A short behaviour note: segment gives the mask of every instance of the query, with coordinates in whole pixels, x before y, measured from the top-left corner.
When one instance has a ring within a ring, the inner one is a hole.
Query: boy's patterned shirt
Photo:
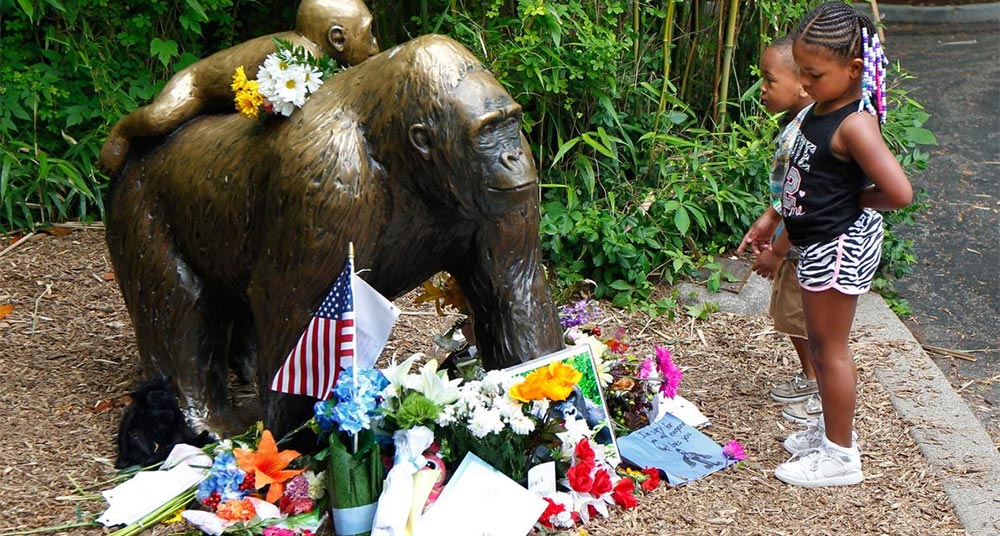
[[[801,110],[782,130],[776,138],[776,149],[774,155],[770,177],[770,187],[771,205],[776,211],[781,212],[781,199],[791,151],[793,145],[803,119],[812,105],[812,103]]]

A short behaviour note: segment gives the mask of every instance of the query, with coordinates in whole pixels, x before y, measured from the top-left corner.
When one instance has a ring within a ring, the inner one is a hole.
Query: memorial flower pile
[[[596,322],[600,317],[600,308],[593,302],[585,299],[560,308],[560,321],[566,330],[565,335],[568,344],[589,344],[598,367],[607,399],[608,410],[617,429],[624,432],[637,429],[648,424],[656,412],[655,404],[657,395],[669,398],[676,397],[683,376],[683,370],[674,363],[670,350],[658,345],[654,346],[654,355],[645,357],[635,354],[630,345],[623,341],[624,330],[619,327],[611,337],[602,337],[602,330]]]
[[[309,95],[319,89],[325,79],[336,71],[336,64],[331,58],[315,58],[300,46],[294,47],[287,41],[275,39],[276,51],[268,55],[259,69],[255,79],[248,79],[244,66],[240,66],[235,70],[231,87],[233,91],[236,110],[248,118],[258,118],[262,108],[266,113],[277,114],[287,117],[297,108],[301,108]]]
[[[312,534],[324,521],[319,501],[325,497],[325,487],[320,484],[321,476],[306,468],[291,468],[292,463],[300,461],[300,452],[279,449],[270,431],[262,429],[258,426],[243,436],[220,442],[205,449],[214,456],[206,476],[197,486],[194,497],[201,507],[188,509],[182,512],[181,516],[207,534],[237,533],[270,535],[280,528],[287,536]]]
[[[448,466],[456,466],[470,453],[513,480],[525,484],[528,470],[549,462],[561,488],[536,492],[549,506],[537,522],[541,526],[566,528],[582,524],[594,516],[608,516],[613,507],[631,508],[637,504],[636,493],[655,488],[660,479],[654,470],[622,472],[614,444],[598,441],[602,427],[592,427],[582,415],[568,409],[583,407],[570,400],[599,385],[587,386],[573,359],[557,360],[517,373],[505,370],[482,371],[473,380],[453,379],[431,359],[414,370],[422,356],[416,355],[398,365],[383,369],[343,369],[328,399],[315,403],[313,417],[298,430],[312,429],[319,439],[319,451],[308,455],[284,448],[260,423],[245,434],[204,448],[203,475],[190,491],[174,500],[183,518],[208,534],[247,534],[270,536],[311,535],[331,521],[337,535],[387,534],[408,524],[435,501],[445,484]],[[136,529],[162,520],[170,511],[143,521]],[[588,351],[579,355],[590,362]]]

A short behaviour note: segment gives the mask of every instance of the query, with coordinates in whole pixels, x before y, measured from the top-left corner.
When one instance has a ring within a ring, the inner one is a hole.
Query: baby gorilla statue
[[[134,138],[163,136],[170,133],[187,121],[204,113],[234,111],[231,83],[236,67],[243,66],[248,78],[253,79],[268,55],[276,51],[275,37],[289,42],[295,47],[300,46],[315,57],[330,56],[342,66],[353,66],[378,53],[378,43],[371,33],[372,15],[361,0],[302,0],[297,13],[295,30],[262,36],[218,52],[187,67],[173,76],[151,103],[132,112],[113,126],[101,150],[98,165],[105,174],[114,175],[121,170]]]
[[[179,407],[178,399],[168,379],[161,377],[140,383],[131,395],[132,403],[126,410],[123,416],[118,435],[118,444],[119,452],[115,467],[121,469],[135,465],[144,467],[161,462],[167,457],[174,445],[184,443],[201,448],[213,440],[206,430],[197,435],[188,425]]]

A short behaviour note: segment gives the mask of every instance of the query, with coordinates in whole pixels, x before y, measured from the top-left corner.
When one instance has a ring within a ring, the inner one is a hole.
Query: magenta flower
[[[730,440],[723,448],[723,454],[729,459],[736,461],[746,460],[747,456],[743,447],[737,440]]]
[[[660,387],[660,391],[665,397],[672,398],[676,396],[681,381],[683,376],[683,372],[678,366],[673,363],[669,349],[657,346],[654,346],[659,367],[663,377],[663,382]]]
[[[641,364],[638,373],[638,377],[641,379],[649,379],[653,377],[653,371],[654,363],[651,358],[646,358]]]

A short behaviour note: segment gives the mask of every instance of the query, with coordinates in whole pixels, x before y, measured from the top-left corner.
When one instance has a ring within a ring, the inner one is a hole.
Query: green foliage
[[[902,71],[897,62],[890,70],[888,77],[892,84],[887,90],[888,112],[886,122],[883,128],[883,136],[908,176],[926,169],[930,154],[920,150],[920,146],[937,145],[935,136],[923,126],[929,117],[920,104],[909,96],[907,92],[899,87],[902,82],[914,78]],[[900,227],[913,225],[916,215],[926,210],[929,204],[923,191],[917,191],[915,197],[915,202],[908,207],[883,213],[885,233],[879,270],[872,287],[881,294],[889,306],[900,316],[912,314],[909,304],[896,292],[893,282],[912,273],[912,266],[917,263],[912,241],[899,238],[897,232]]]
[[[558,296],[584,289],[619,306],[673,313],[677,296],[653,298],[657,285],[708,273],[706,284],[717,288],[725,276],[715,257],[733,249],[766,202],[768,174],[777,124],[758,104],[757,64],[762,48],[775,37],[788,33],[811,5],[805,0],[743,2],[730,15],[728,2],[639,3],[628,0],[488,0],[483,2],[424,0],[417,2],[381,2],[370,5],[383,49],[423,33],[450,34],[478,54],[524,109],[524,126],[543,179],[541,237]],[[173,73],[206,55],[252,37],[292,28],[296,2],[209,0],[112,2],[108,0],[0,0],[0,232],[61,219],[101,218],[106,179],[93,169],[100,145],[111,123],[151,99]],[[890,112],[884,135],[909,173],[925,167],[928,156],[919,146],[933,144],[933,135],[923,127],[928,114],[899,87],[890,90]],[[905,276],[914,262],[911,244],[897,239],[892,226],[908,224],[920,205],[886,215],[888,231],[879,288],[891,293],[891,279]],[[737,26],[732,50],[723,44],[724,26],[732,14]],[[728,83],[720,83],[722,53],[732,58]],[[889,80],[906,78],[897,68]],[[717,116],[722,100],[726,117]],[[724,84],[729,95],[718,95]]]
[[[154,0],[115,2],[108,0],[0,0],[0,169],[4,169],[0,200],[0,233],[31,228],[40,223],[66,219],[88,220],[103,217],[103,194],[107,181],[94,167],[109,125],[136,107],[148,102],[172,74],[203,56],[251,36],[290,28],[294,13],[282,2],[272,1],[273,7],[255,2],[237,14],[232,0],[187,0],[179,3]]]

